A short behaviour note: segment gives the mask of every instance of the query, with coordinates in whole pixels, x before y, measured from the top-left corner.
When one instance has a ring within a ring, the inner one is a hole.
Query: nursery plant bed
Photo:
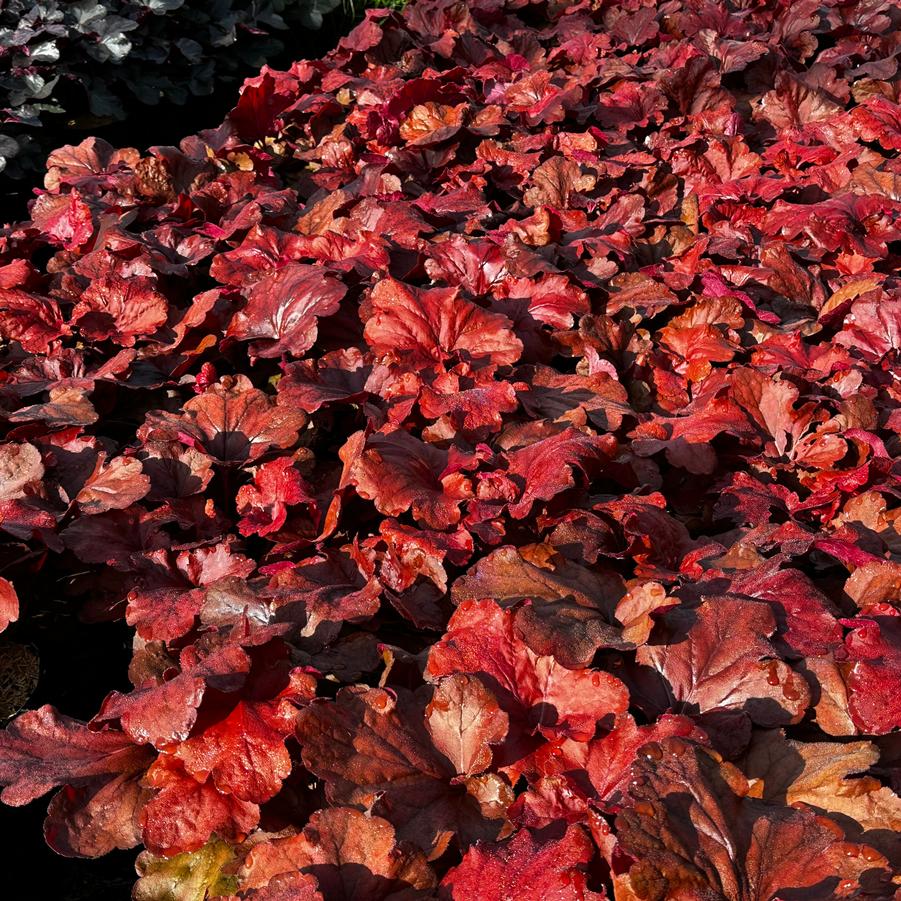
[[[895,898],[899,882],[901,377],[899,9],[879,2],[726,4],[417,0],[403,12],[374,12],[330,53],[249,79],[222,125],[145,152],[92,138],[54,153],[29,218],[0,232],[0,492],[0,622],[10,640],[39,646],[49,680],[0,736],[0,800],[18,807],[50,794],[44,835],[59,854],[90,857],[139,851],[134,901],[432,901]],[[96,635],[83,658],[105,657],[77,697],[49,693],[75,663],[42,618]]]

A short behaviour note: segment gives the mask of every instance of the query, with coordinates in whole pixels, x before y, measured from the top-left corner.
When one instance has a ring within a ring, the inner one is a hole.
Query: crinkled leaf
[[[301,872],[313,875],[317,886],[324,896],[339,901],[381,901],[415,889],[427,890],[434,887],[435,877],[419,850],[397,841],[394,828],[387,820],[346,807],[325,808],[314,814],[302,832],[254,845],[239,871],[239,888],[243,891],[272,886],[274,881],[287,874]]]
[[[4,631],[11,623],[16,621],[19,617],[20,611],[19,598],[12,583],[7,579],[0,577],[0,632]]]
[[[514,612],[504,610],[491,600],[462,602],[448,625],[448,632],[430,651],[426,673],[429,679],[435,680],[455,672],[470,673],[480,677],[510,717],[508,753],[517,754],[517,745],[536,732],[546,736],[572,736],[585,740],[594,734],[598,722],[625,710],[628,704],[628,694],[623,684],[609,673],[589,670],[567,670],[552,657],[536,655],[516,634]]]
[[[471,482],[461,472],[449,471],[447,453],[432,445],[426,444],[403,430],[397,430],[385,435],[378,433],[369,437],[362,452],[350,468],[350,481],[362,497],[373,501],[379,512],[389,516],[396,516],[409,510],[429,528],[446,529],[460,520],[459,502],[472,495]]]
[[[300,356],[314,344],[317,334],[317,321],[336,312],[345,292],[343,284],[318,267],[299,263],[291,263],[264,276],[249,289],[247,306],[236,314],[226,334],[244,340],[254,340],[253,354],[263,357],[272,357],[287,353]]]
[[[462,785],[452,785],[453,765],[436,750],[424,725],[423,706],[404,690],[396,693],[359,686],[342,689],[334,701],[316,701],[299,715],[297,731],[306,767],[325,781],[331,802],[359,806],[389,820],[401,836],[429,852],[440,853],[455,833],[464,844],[479,838],[494,838],[501,823],[483,818],[478,805]]]
[[[513,334],[510,321],[504,316],[489,312],[460,296],[456,289],[439,288],[423,290],[412,288],[390,278],[380,281],[373,290],[369,303],[371,310],[365,324],[365,336],[368,344],[377,355],[403,359],[406,365],[430,365],[458,359],[478,363],[492,362],[497,364],[512,363],[519,359],[523,344]]]
[[[769,639],[776,627],[774,616],[767,606],[726,596],[706,598],[697,608],[676,607],[660,616],[661,636],[637,649],[638,662],[652,667],[663,677],[672,708],[678,712],[705,712],[721,709],[737,709],[745,711],[755,723],[764,726],[782,725],[800,720],[810,703],[810,694],[804,678],[779,658]]]
[[[478,678],[455,672],[437,682],[426,712],[426,725],[436,749],[448,759],[458,774],[466,776],[474,775],[487,769],[492,759],[491,745],[501,743],[506,736],[508,725],[508,715],[500,709],[496,700]]]
[[[477,845],[470,848],[460,864],[450,870],[442,881],[442,886],[454,901],[498,901],[539,896],[557,901],[581,901],[598,896],[587,890],[587,867],[594,854],[594,846],[580,826],[570,826],[562,838],[542,841],[525,828],[503,843],[491,846]]]

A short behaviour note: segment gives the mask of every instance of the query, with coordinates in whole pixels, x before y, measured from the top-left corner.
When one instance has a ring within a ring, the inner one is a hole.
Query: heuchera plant
[[[899,849],[901,758],[901,378],[899,6],[883,0],[629,3],[417,0],[403,13],[374,12],[328,57],[250,80],[223,126],[145,155],[92,140],[54,152],[30,221],[7,227],[0,238],[0,330],[3,334],[0,624],[26,615],[32,593],[67,590],[88,619],[124,618],[135,631],[130,692],[112,692],[87,724],[47,706],[21,714],[0,738],[2,800],[17,806],[52,791],[45,837],[60,854],[92,856],[141,845],[135,899],[343,900],[688,899],[692,901],[895,897]]]

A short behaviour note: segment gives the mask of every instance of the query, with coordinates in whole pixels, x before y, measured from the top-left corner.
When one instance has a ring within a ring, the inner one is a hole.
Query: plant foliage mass
[[[2,620],[13,624],[43,592],[64,591],[89,620],[124,618],[135,633],[129,692],[111,691],[88,723],[47,706],[20,714],[0,738],[2,800],[17,806],[51,792],[45,837],[60,854],[90,856],[141,845],[135,899],[332,900],[686,899],[691,901],[894,897],[900,844],[901,611],[901,386],[899,7],[879,0],[736,3],[416,1],[402,13],[374,11],[328,57],[250,79],[223,126],[144,154],[91,140],[55,151],[29,219],[0,233]]]

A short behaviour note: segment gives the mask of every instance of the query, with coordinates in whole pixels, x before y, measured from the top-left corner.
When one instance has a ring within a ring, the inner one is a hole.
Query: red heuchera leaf
[[[579,429],[589,423],[602,430],[613,431],[621,425],[624,414],[629,413],[626,390],[605,371],[588,376],[559,373],[546,366],[523,367],[516,370],[517,378],[524,384],[518,399],[531,418],[570,423]]]
[[[288,608],[288,614],[293,616],[291,608],[296,605],[301,607],[306,623],[306,631],[311,634],[321,622],[332,623],[368,619],[378,611],[381,587],[374,574],[374,567],[370,561],[351,547],[340,551],[329,549],[325,554],[305,559],[295,568],[282,570],[274,576],[271,584],[276,606]]]
[[[249,379],[242,375],[224,378],[184,404],[184,415],[159,414],[149,417],[143,429],[149,438],[177,438],[189,446],[198,448],[222,463],[243,464],[256,459],[274,448],[287,448],[296,441],[298,432],[307,420],[303,412],[277,407],[265,393],[253,387]]]
[[[469,240],[461,235],[449,235],[445,240],[435,243],[431,249],[431,257],[425,263],[426,272],[435,280],[442,278],[450,284],[461,287],[473,295],[479,296],[487,294],[491,288],[501,285],[510,274],[506,264],[506,257],[503,247],[493,241]]]
[[[868,99],[853,110],[850,117],[863,139],[869,141],[877,141],[886,149],[901,149],[901,111],[896,103],[891,102],[887,97],[876,94]]]
[[[300,474],[293,465],[294,461],[288,457],[282,457],[263,465],[255,472],[253,485],[242,485],[236,496],[236,504],[239,512],[243,517],[239,524],[239,530],[242,535],[258,534],[262,536],[279,530],[285,523],[289,506],[301,503],[315,503],[315,498],[311,497]]]
[[[66,145],[50,153],[47,160],[47,172],[44,178],[44,186],[49,191],[53,191],[63,184],[89,183],[99,176],[103,176],[121,161],[123,162],[136,154],[133,150],[118,151],[102,138],[89,137],[77,145]]]
[[[155,501],[185,498],[203,491],[209,483],[213,475],[211,458],[206,454],[198,450],[164,442],[147,442],[144,452],[141,456],[143,472],[150,478],[149,499]]]
[[[395,591],[402,591],[412,586],[419,577],[427,578],[443,592],[447,590],[448,578],[446,564],[462,565],[471,557],[474,547],[472,535],[461,527],[454,533],[445,533],[428,530],[420,530],[405,526],[392,519],[385,519],[380,526],[380,535],[386,549],[380,561],[380,580],[388,587]]]
[[[117,721],[134,742],[140,744],[149,743],[162,750],[168,750],[189,736],[197,718],[197,712],[208,686],[224,691],[230,691],[243,687],[252,664],[246,652],[235,644],[226,644],[221,647],[205,648],[200,653],[190,646],[181,654],[180,673],[171,665],[160,674],[135,673],[136,682],[139,674],[150,676],[140,681],[132,691],[125,695],[114,691],[104,700],[100,711],[91,722],[92,727]]]
[[[24,442],[22,443],[8,443],[0,444],[0,500],[7,501],[23,497],[28,489],[36,489],[45,472],[40,451],[34,445]]]
[[[825,596],[821,594],[807,577],[797,569],[778,569],[779,559],[768,560],[764,565],[738,573],[732,582],[731,590],[770,602],[780,624],[780,635],[785,642],[800,654],[806,656],[822,656],[842,644],[842,628],[835,615],[837,611]]]
[[[432,102],[428,102],[414,107],[399,127],[398,134],[412,146],[436,144],[451,138],[460,130],[467,105],[462,103],[454,107]]]
[[[274,884],[280,877],[301,872],[315,876],[314,883],[325,896],[340,901],[377,901],[397,897],[417,897],[410,889],[428,890],[435,886],[434,876],[421,852],[409,845],[397,842],[394,829],[388,821],[347,807],[325,808],[314,814],[302,832],[256,844],[251,849],[238,873],[238,885],[241,892],[255,891]],[[248,893],[250,899],[268,896]]]
[[[310,874],[288,873],[276,876],[263,888],[249,890],[241,893],[240,898],[250,901],[324,901],[322,894],[318,891],[316,879]]]
[[[530,180],[533,186],[523,194],[525,201],[533,207],[548,205],[560,209],[568,207],[575,195],[593,190],[597,179],[589,174],[582,174],[576,162],[559,157],[552,157],[540,165],[532,174]]]
[[[125,771],[132,771],[149,760],[146,749],[136,747],[128,737],[117,731],[90,732],[84,724],[59,714],[48,704],[36,710],[27,712],[19,716],[0,737],[3,754],[0,760],[0,783],[5,786],[2,793],[3,800],[8,804],[23,805],[60,785],[82,785],[96,779],[110,778]]]
[[[615,439],[585,434],[574,429],[566,429],[560,433],[507,453],[507,475],[517,486],[521,486],[521,496],[507,507],[514,518],[520,519],[529,514],[534,503],[540,500],[547,501],[576,484],[574,472],[578,471],[589,477],[597,472],[600,463],[612,456],[616,448]]]
[[[129,624],[136,627],[139,635],[148,640],[172,640],[186,634],[192,627],[203,603],[205,595],[201,589],[161,588],[148,590],[138,590],[129,595],[126,617]]]
[[[570,826],[562,838],[543,842],[525,828],[502,844],[472,846],[459,865],[450,870],[442,881],[442,887],[454,901],[500,901],[513,897],[538,897],[560,901],[581,901],[602,896],[587,890],[587,866],[594,854],[594,844],[579,826]]]
[[[282,782],[291,772],[290,756],[284,745],[285,738],[293,732],[297,706],[315,696],[315,678],[296,670],[291,675],[291,682],[274,698],[241,700],[221,718],[201,721],[192,736],[180,744],[176,753],[188,773],[199,779],[210,778],[220,792],[225,792],[243,801],[260,804],[276,794]]]
[[[668,597],[663,586],[655,582],[646,582],[632,588],[617,604],[615,612],[616,619],[623,624],[622,638],[637,645],[646,644],[654,626],[654,614],[658,611],[678,604],[678,600]]]
[[[20,409],[9,417],[13,422],[32,422],[39,421],[51,426],[91,425],[100,418],[82,388],[72,387],[51,387],[49,391],[49,400],[45,403],[36,404]]]
[[[562,275],[546,274],[534,279],[515,279],[506,286],[507,296],[503,301],[496,304],[499,309],[513,310],[524,305],[529,318],[557,329],[569,328],[573,325],[575,316],[590,313],[590,303],[587,295],[574,282]]]
[[[705,405],[703,410],[694,408],[689,415],[673,419],[666,418],[653,422],[646,423],[635,430],[632,447],[639,456],[649,456],[664,449],[670,464],[697,475],[709,475],[716,470],[717,462],[716,453],[710,442],[723,433],[739,436],[758,434],[737,405],[727,400],[716,399]]]
[[[360,686],[342,689],[334,701],[316,701],[300,714],[297,729],[306,767],[326,782],[328,796],[332,803],[358,805],[390,820],[400,835],[437,857],[455,834],[466,844],[479,838],[495,838],[501,823],[483,818],[478,802],[478,784],[452,784],[454,767],[433,745],[424,723],[422,705],[408,692],[401,690],[396,693]]]
[[[161,750],[187,738],[196,719],[197,711],[203,697],[205,686],[204,680],[200,676],[189,673],[182,673],[158,685],[152,682],[139,686],[126,696],[114,691],[104,701],[101,710],[92,722],[94,723],[118,719],[123,729],[136,744],[150,743]]]
[[[250,351],[256,356],[271,357],[287,353],[301,355],[314,344],[317,334],[317,320],[335,313],[346,290],[338,280],[324,272],[320,267],[297,263],[289,263],[284,267],[264,276],[249,289],[247,306],[236,314],[226,334],[243,340],[264,339],[255,341]]]
[[[490,598],[506,606],[525,600],[514,616],[516,633],[535,653],[553,657],[564,666],[575,669],[588,666],[599,647],[629,647],[618,627],[610,622],[615,604],[625,590],[621,578],[609,570],[591,570],[561,559],[538,566],[528,561],[513,547],[503,547],[483,558],[452,586],[452,598],[457,602]]]
[[[229,841],[241,841],[259,822],[259,809],[256,804],[219,790],[211,779],[198,780],[186,772],[178,760],[162,754],[150,768],[145,778],[146,785],[157,792],[144,806],[141,815],[141,833],[144,844],[154,853],[168,855],[193,851],[202,847],[214,833]]]
[[[0,737],[0,785],[4,785],[2,797],[5,803],[20,806],[61,785],[63,789],[52,800],[45,825],[45,835],[53,848],[66,856],[100,856],[116,848],[131,848],[139,842],[137,819],[144,797],[138,781],[153,759],[154,753],[136,745],[123,733],[115,730],[92,732],[82,723],[60,715],[50,705],[26,712],[11,723]]]
[[[143,768],[139,767],[131,771],[126,770],[108,780],[101,780],[76,787],[66,784],[51,800],[44,826],[44,836],[49,846],[57,853],[67,857],[100,857],[116,849],[127,850],[140,844],[142,840],[139,816],[150,794],[143,782]]]
[[[110,273],[92,282],[72,311],[72,322],[77,325],[80,333],[95,341],[113,338],[117,343],[128,347],[134,345],[136,338],[153,334],[166,320],[168,312],[168,300],[158,291],[154,280],[141,276],[123,277]]]
[[[777,76],[775,90],[768,92],[760,101],[760,115],[778,129],[796,129],[813,122],[827,120],[835,115],[841,108],[824,93],[809,87],[800,80],[791,77],[789,73],[785,72]]]
[[[46,298],[21,290],[0,288],[0,337],[19,342],[25,351],[33,353],[43,353],[47,351],[51,343],[67,333],[59,307],[54,300]]]
[[[463,435],[474,436],[487,431],[497,432],[503,424],[502,415],[517,410],[518,403],[514,387],[508,383],[467,378],[462,378],[455,373],[442,373],[429,385],[423,386],[419,399],[419,411],[428,419],[440,419],[444,428]],[[439,434],[436,426],[435,435]]]
[[[901,566],[891,561],[874,561],[856,568],[845,584],[844,590],[846,595],[852,599],[860,609],[884,603],[891,603],[901,597]]]
[[[18,620],[20,612],[19,600],[13,585],[7,579],[0,577],[0,632],[4,631],[11,623]]]
[[[401,429],[385,435],[377,433],[368,437],[363,451],[351,466],[350,481],[360,496],[373,501],[379,512],[389,516],[396,516],[409,510],[427,527],[440,530],[449,528],[460,520],[459,502],[472,495],[471,482],[463,473],[450,467],[447,453],[432,445],[424,443]]]
[[[496,699],[478,679],[461,673],[454,673],[438,682],[426,710],[426,725],[435,747],[451,764],[459,775],[472,776],[489,768],[492,758],[491,745],[501,743],[506,736],[508,727],[508,717],[499,707]]]
[[[891,861],[896,859],[901,849],[901,798],[888,787],[867,776],[856,777],[851,774],[865,772],[879,762],[879,749],[871,742],[853,742],[841,744],[829,742],[803,742],[786,739],[781,731],[772,730],[758,733],[741,766],[751,780],[761,780],[764,800],[794,805],[805,804],[826,813],[847,831],[849,839],[866,843],[882,853]]]
[[[76,188],[65,194],[41,194],[34,202],[31,209],[32,221],[52,240],[66,250],[75,250],[86,243],[93,236],[93,228],[91,211]]]
[[[752,370],[742,369],[734,373],[731,388],[732,396],[764,433],[773,438],[776,450],[780,455],[785,452],[789,439],[794,433],[793,425],[796,418],[793,407],[798,398],[798,391],[788,382],[775,382],[762,373]]]
[[[748,782],[733,765],[720,763],[713,753],[676,737],[650,747],[634,768],[637,780],[630,791],[634,800],[616,819],[621,850],[634,860],[617,887],[617,897],[653,899],[722,897],[727,899],[770,898],[807,889],[810,896],[853,897],[871,871],[886,867],[885,859],[871,848],[849,845],[836,825],[806,810],[772,804],[750,796]]]
[[[852,666],[845,678],[848,692],[848,707],[855,724],[862,733],[878,735],[885,734],[901,726],[901,616],[893,607],[883,612],[877,609],[871,610],[872,618],[860,618],[841,621],[852,630],[845,636],[845,646]]]
[[[107,462],[104,455],[100,454],[97,459],[94,471],[81,488],[75,498],[82,512],[89,514],[103,513],[111,510],[128,508],[147,494],[150,489],[150,479],[143,471],[142,463],[135,458],[125,457],[116,457]]]
[[[551,657],[537,655],[515,634],[515,613],[501,609],[494,601],[463,601],[450,621],[445,637],[432,647],[426,670],[429,679],[437,679],[455,672],[470,673],[480,676],[510,717],[510,735],[508,739],[508,754],[515,754],[518,747],[536,733],[547,737],[570,736],[585,740],[593,735],[599,721],[625,710],[628,704],[628,694],[623,683],[608,673],[589,670],[567,670]]]
[[[540,829],[561,820],[569,822],[590,820],[592,808],[616,812],[627,794],[632,775],[631,768],[638,758],[639,750],[646,745],[671,737],[688,737],[706,743],[706,737],[690,719],[683,716],[663,715],[652,725],[638,726],[629,714],[617,716],[614,728],[601,737],[586,743],[564,738],[540,747],[524,764],[531,788],[519,797],[510,810],[511,817],[524,825]]]
[[[180,552],[177,556],[175,562],[177,568],[192,584],[207,585],[230,576],[244,577],[253,572],[256,567],[253,561],[244,556],[233,551],[233,544],[229,539],[213,544],[207,544]]]
[[[510,321],[502,315],[490,313],[462,297],[453,289],[416,289],[390,278],[379,282],[373,290],[368,305],[364,307],[366,340],[375,354],[397,360],[402,358],[407,366],[425,366],[459,360],[476,364],[484,363],[509,364],[516,362],[522,351],[522,343],[512,334]]]
[[[891,352],[896,352],[901,343],[901,297],[892,297],[878,300],[860,300],[855,303],[845,318],[842,330],[837,334],[835,340],[853,351],[878,361]]]
[[[779,658],[769,639],[777,625],[769,607],[724,596],[707,598],[696,608],[678,607],[667,611],[658,619],[662,637],[639,648],[636,655],[639,663],[652,667],[665,679],[667,695],[680,706],[676,709],[702,713],[722,709],[742,709],[760,726],[773,726],[796,722],[802,717],[810,702],[809,688],[803,678]]]
[[[278,384],[279,404],[298,407],[308,413],[314,413],[324,405],[359,401],[366,395],[365,386],[371,369],[358,349],[352,348],[324,355],[318,361],[304,360],[290,364]]]

